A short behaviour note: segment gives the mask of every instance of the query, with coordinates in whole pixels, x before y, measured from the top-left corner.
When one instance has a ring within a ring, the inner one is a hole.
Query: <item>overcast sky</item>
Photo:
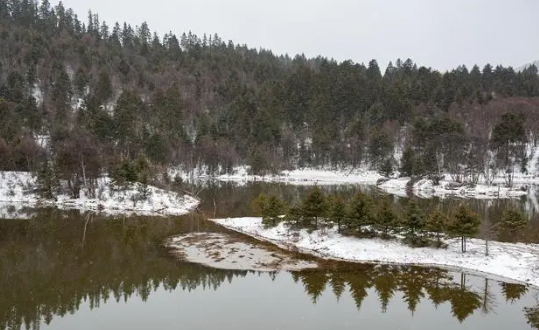
[[[150,1],[134,0],[63,0],[65,7],[71,7],[85,21],[89,8],[110,25],[117,21],[130,23],[135,26],[146,20],[152,30],[162,35],[170,30],[178,35],[190,30],[199,35],[216,33],[223,39],[257,48],[267,48],[278,54],[287,53],[292,56],[301,52],[310,57],[321,55],[341,61],[346,59],[367,63],[371,59],[377,59],[383,70],[391,60],[410,58],[420,65],[430,66],[439,70],[451,69],[461,64],[482,66],[487,63],[516,67],[539,59],[539,0],[321,0],[273,0],[269,1],[241,0],[154,0]]]

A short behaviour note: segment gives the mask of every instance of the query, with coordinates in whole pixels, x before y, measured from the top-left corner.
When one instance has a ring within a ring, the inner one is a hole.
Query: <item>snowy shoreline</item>
[[[409,192],[420,198],[445,197],[473,198],[478,199],[517,198],[528,195],[530,190],[539,185],[539,176],[528,174],[515,174],[513,187],[506,187],[503,176],[497,176],[489,186],[482,179],[474,186],[454,182],[449,174],[444,175],[437,186],[431,180],[425,179],[419,180],[409,187],[410,177],[396,177],[386,178],[375,171],[360,168],[344,170],[328,169],[315,169],[307,168],[288,171],[283,171],[278,174],[261,176],[249,174],[248,168],[243,166],[235,168],[233,174],[207,175],[201,170],[184,171],[171,169],[170,176],[180,175],[186,182],[196,182],[214,180],[222,182],[231,182],[242,185],[252,182],[280,183],[294,185],[330,185],[357,184],[375,186],[384,192],[400,196],[407,196]]]
[[[389,264],[429,266],[470,271],[474,273],[494,275],[498,278],[511,280],[539,287],[539,244],[533,244],[489,242],[489,256],[485,256],[485,241],[480,239],[472,239],[468,241],[467,250],[463,255],[460,251],[460,243],[458,239],[443,240],[448,245],[447,249],[421,248],[412,248],[394,240],[370,239],[359,239],[338,234],[335,228],[327,229],[324,234],[320,229],[310,233],[306,230],[290,231],[283,222],[274,228],[264,228],[261,218],[228,218],[226,219],[210,219],[216,223],[228,229],[262,240],[269,242],[286,249],[294,248],[304,253],[308,253],[322,258],[353,262]]]
[[[7,208],[18,209],[16,208],[52,206],[62,209],[76,209],[97,212],[107,215],[131,214],[154,216],[176,216],[186,214],[197,207],[200,201],[192,196],[180,194],[151,186],[144,187],[139,183],[130,183],[123,187],[116,187],[108,176],[98,179],[95,198],[88,197],[82,189],[79,198],[72,198],[68,195],[60,194],[53,200],[42,198],[34,191],[37,185],[35,177],[29,172],[0,172],[0,217],[9,217],[10,212]]]

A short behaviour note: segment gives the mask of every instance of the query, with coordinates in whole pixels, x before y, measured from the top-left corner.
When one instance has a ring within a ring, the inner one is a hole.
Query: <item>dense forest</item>
[[[382,69],[375,59],[366,64],[316,57],[277,55],[266,49],[253,49],[222,40],[217,34],[198,36],[191,33],[157,35],[144,22],[137,26],[116,22],[110,26],[91,11],[84,20],[61,4],[53,8],[47,0],[0,0],[0,170],[20,170],[55,174],[57,178],[76,184],[109,173],[128,180],[141,179],[135,172],[141,163],[157,168],[181,165],[188,169],[200,168],[209,173],[228,172],[238,165],[249,165],[252,173],[267,173],[289,168],[312,166],[352,167],[367,166],[386,174],[399,169],[402,175],[435,176],[444,171],[454,174],[458,180],[476,181],[482,174],[486,179],[496,172],[526,166],[525,144],[536,140],[539,124],[539,78],[537,68],[532,65],[519,72],[510,67],[488,65],[469,68],[462,66],[445,73],[413,63],[412,59],[398,60]]]

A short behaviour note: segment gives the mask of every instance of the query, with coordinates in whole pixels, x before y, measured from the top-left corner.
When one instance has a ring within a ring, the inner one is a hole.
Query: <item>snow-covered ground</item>
[[[449,174],[445,174],[439,185],[434,185],[432,180],[424,179],[415,182],[413,186],[408,188],[408,183],[411,179],[407,177],[400,178],[398,171],[390,178],[385,178],[377,172],[364,165],[357,168],[337,169],[329,167],[315,168],[304,168],[287,171],[282,171],[278,174],[261,176],[249,174],[249,166],[239,166],[234,168],[231,174],[224,174],[208,175],[205,166],[199,166],[191,169],[181,168],[171,168],[168,172],[171,178],[178,176],[187,182],[200,183],[211,180],[215,180],[223,182],[233,182],[241,185],[250,182],[274,182],[298,185],[328,185],[351,184],[377,185],[381,190],[396,195],[407,196],[408,190],[420,198],[443,197],[454,197],[487,199],[502,198],[513,198],[527,195],[539,186],[539,147],[530,143],[526,147],[527,162],[526,173],[520,172],[519,166],[515,166],[515,170],[512,187],[506,187],[505,180],[503,173],[495,177],[491,184],[487,184],[486,180],[480,175],[477,185],[461,184],[454,182]],[[396,156],[400,158],[400,148],[396,152]]]
[[[240,184],[245,184],[249,182],[275,182],[299,185],[312,185],[316,184],[321,185],[352,184],[375,184],[382,176],[375,171],[362,168],[341,170],[329,169],[321,169],[305,168],[288,171],[286,170],[274,175],[266,175],[262,176],[249,174],[249,166],[239,166],[234,168],[233,173],[229,174],[212,175],[208,175],[203,167],[187,170],[179,168],[174,168],[169,170],[169,175],[172,179],[177,175],[187,182],[199,182],[207,180],[215,180],[225,182],[234,182]]]
[[[25,207],[50,206],[55,206],[61,209],[77,209],[101,212],[108,215],[123,214],[156,215],[180,215],[188,213],[198,205],[199,201],[195,198],[188,195],[182,195],[151,186],[143,187],[140,183],[130,184],[125,187],[116,187],[107,176],[98,180],[95,198],[86,197],[85,190],[81,190],[80,198],[74,199],[66,195],[60,195],[54,200],[45,200],[35,193],[36,179],[29,172],[0,172],[0,207],[5,210],[1,211],[0,215],[4,214],[12,216]]]
[[[418,181],[409,189],[408,184],[411,178],[407,177],[400,178],[396,175],[388,180],[375,171],[363,168],[343,170],[329,169],[314,169],[308,168],[289,171],[283,171],[277,175],[267,175],[263,176],[249,175],[247,167],[237,167],[232,174],[227,174],[211,176],[206,174],[203,169],[195,169],[191,171],[176,169],[169,170],[170,177],[180,176],[184,181],[201,183],[207,180],[215,180],[223,182],[233,182],[241,185],[251,182],[270,182],[297,185],[328,185],[351,184],[376,185],[381,191],[400,196],[407,196],[408,190],[420,198],[445,197],[455,197],[485,199],[504,198],[515,198],[528,195],[530,191],[539,185],[539,176],[530,174],[526,175],[517,173],[514,178],[514,183],[512,187],[506,187],[503,176],[496,177],[491,185],[484,184],[484,180],[473,186],[454,182],[449,174],[445,175],[438,185],[434,185],[432,180],[422,179]]]
[[[450,175],[445,175],[444,179],[441,180],[438,185],[434,185],[433,181],[428,179],[422,179],[414,183],[413,187],[410,188],[413,194],[421,198],[443,197],[454,197],[484,199],[505,198],[515,198],[528,195],[535,185],[539,185],[539,178],[531,177],[526,180],[516,181],[511,188],[504,185],[503,178],[496,178],[492,185],[481,183],[474,186],[463,184],[459,184],[451,180]],[[378,183],[378,187],[385,192],[401,196],[406,196],[407,186],[411,178],[407,177],[391,179]]]
[[[394,240],[370,239],[360,239],[341,235],[337,233],[336,228],[314,231],[310,233],[306,230],[290,231],[284,222],[273,228],[264,228],[261,218],[229,218],[211,220],[232,230],[285,247],[295,246],[302,252],[314,254],[321,257],[359,262],[437,266],[459,269],[463,269],[481,273],[491,274],[503,279],[510,279],[539,287],[539,245],[533,244],[517,244],[489,241],[489,256],[485,256],[485,241],[478,239],[468,240],[467,253],[460,253],[460,239],[448,239],[444,242],[448,244],[448,249],[420,248],[412,248]]]
[[[171,237],[165,244],[174,254],[182,259],[190,262],[202,264],[213,268],[239,270],[269,271],[284,270],[295,271],[310,268],[316,268],[319,266],[314,262],[295,258],[281,250],[270,249],[266,246],[238,239],[226,234],[218,233],[210,233],[200,232],[198,233],[192,233]]]
[[[344,170],[304,169],[299,169],[288,171],[283,171],[276,175],[257,176],[248,174],[248,169],[244,167],[236,169],[235,174],[227,174],[218,176],[215,178],[221,181],[246,182],[254,181],[277,182],[299,185],[312,185],[317,184],[321,185],[350,184],[375,184],[382,176],[375,171],[360,168],[356,169]]]

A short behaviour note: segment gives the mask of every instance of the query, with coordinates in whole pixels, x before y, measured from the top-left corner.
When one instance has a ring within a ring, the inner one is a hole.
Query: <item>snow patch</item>
[[[229,235],[218,233],[204,233],[192,233],[173,237],[168,240],[165,245],[170,248],[175,255],[190,262],[202,264],[213,268],[237,270],[271,271],[280,270],[284,270],[295,271],[310,268],[318,268],[316,263],[294,258],[280,250],[276,251],[267,248],[257,244],[238,240]]]
[[[184,195],[150,186],[144,186],[139,183],[131,183],[123,187],[119,187],[112,183],[111,178],[105,177],[98,179],[95,198],[88,196],[85,190],[80,190],[80,198],[72,198],[66,195],[60,195],[54,200],[43,199],[35,191],[37,185],[35,176],[28,172],[0,172],[0,202],[12,205],[17,208],[24,207],[54,206],[63,209],[76,209],[100,212],[108,215],[125,214],[152,215],[182,215],[190,212],[199,204],[199,200],[188,195]]]

